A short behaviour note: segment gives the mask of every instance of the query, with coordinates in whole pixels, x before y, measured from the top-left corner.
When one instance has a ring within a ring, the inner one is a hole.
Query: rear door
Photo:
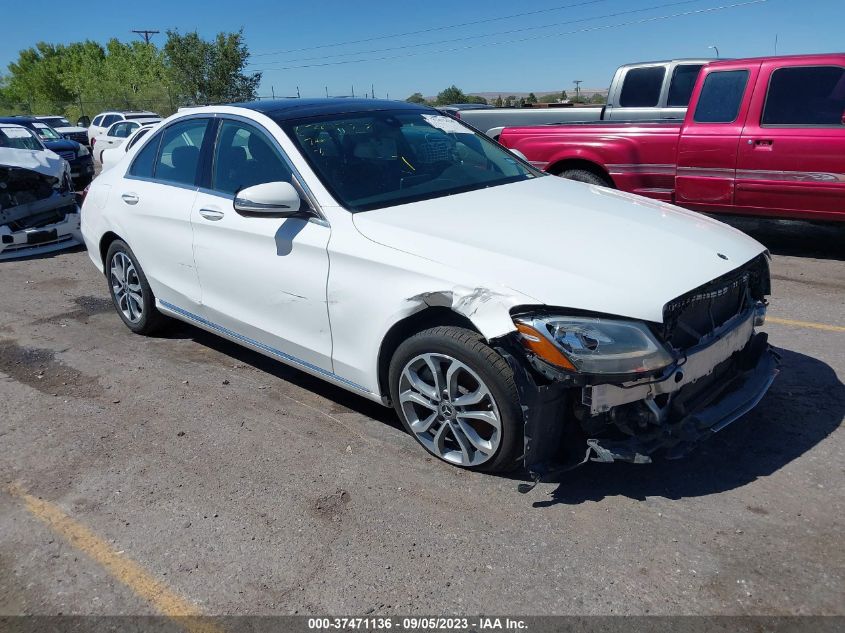
[[[759,84],[740,143],[737,170],[736,205],[746,213],[824,220],[845,220],[845,71],[840,58],[810,65],[803,61],[774,60],[763,64]]]
[[[669,120],[683,121],[688,107],[697,78],[705,63],[677,63],[671,70],[671,75],[668,88],[666,92],[665,105],[660,109],[659,118]]]
[[[125,212],[120,218],[122,234],[131,236],[130,246],[140,261],[156,297],[163,303],[183,309],[198,310],[200,298],[200,288],[193,257],[193,235],[190,218],[197,191],[197,175],[203,145],[211,140],[207,134],[212,120],[206,117],[190,117],[178,120],[156,133],[135,155],[125,177],[117,182],[113,195],[117,195]]]
[[[693,98],[694,110],[688,113],[679,139],[676,184],[676,203],[693,209],[718,212],[733,210],[738,145],[748,110],[750,92],[756,80],[759,64],[736,63],[703,68],[703,80]]]

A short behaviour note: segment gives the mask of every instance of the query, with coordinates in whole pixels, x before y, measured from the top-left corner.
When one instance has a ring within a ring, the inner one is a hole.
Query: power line
[[[293,49],[251,54],[254,57],[278,55],[355,44],[427,33],[481,24],[534,15],[605,2],[609,0],[587,0],[576,3],[515,14],[456,24],[434,27],[413,31],[376,36],[363,39],[338,42]]]
[[[500,45],[518,43],[553,37],[559,37],[647,23],[687,16],[711,13],[724,10],[764,3],[769,0],[748,0],[748,1],[708,8],[699,9],[662,16],[658,16],[608,25],[604,25],[551,34],[537,35],[530,37],[494,42],[488,42],[432,51],[423,51],[379,57],[290,66],[269,66],[261,68],[262,71],[271,70],[288,70],[351,64],[378,61],[391,60],[422,55],[432,55],[457,52],[483,46]]]
[[[403,50],[456,42],[472,40],[537,30],[617,17],[677,6],[699,2],[703,0],[681,0],[664,4],[612,13],[545,25],[519,28],[485,34],[467,36],[443,40],[361,51],[358,51],[285,60],[278,63],[291,63],[349,56],[354,55],[366,55],[397,50]]]

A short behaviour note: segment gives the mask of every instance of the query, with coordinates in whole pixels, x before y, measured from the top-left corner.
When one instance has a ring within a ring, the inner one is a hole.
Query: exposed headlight
[[[83,157],[89,155],[89,151],[84,145],[80,144],[77,153],[77,157]]]
[[[591,374],[633,374],[650,372],[664,368],[674,361],[672,354],[657,339],[643,322],[600,318],[551,316],[536,316],[516,319],[516,324],[525,346],[548,362],[568,370]]]

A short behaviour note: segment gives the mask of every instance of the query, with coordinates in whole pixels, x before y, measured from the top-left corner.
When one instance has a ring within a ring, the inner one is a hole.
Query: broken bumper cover
[[[46,225],[14,231],[7,225],[0,226],[0,261],[17,258],[41,255],[73,247],[82,244],[82,238],[80,228],[80,212],[78,207],[73,207],[72,211],[66,213],[63,219]]]
[[[638,463],[652,462],[651,455],[660,450],[669,459],[680,458],[692,451],[699,443],[736,421],[755,407],[765,395],[778,373],[776,357],[766,342],[765,334],[758,334],[749,344],[741,363],[748,368],[735,374],[697,396],[702,405],[690,407],[684,416],[676,420],[668,420],[656,432],[646,437],[634,436],[623,439],[588,439],[587,444],[591,453],[590,460],[602,462],[623,461]]]

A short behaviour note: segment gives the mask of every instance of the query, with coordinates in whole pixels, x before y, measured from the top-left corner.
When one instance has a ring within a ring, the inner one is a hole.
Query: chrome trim
[[[845,174],[841,173],[825,172],[777,171],[779,170],[737,170],[736,175],[736,179],[762,180],[766,181],[787,182],[807,182],[830,183],[845,183]]]
[[[247,337],[161,299],[156,299],[157,307],[162,308],[173,316],[191,321],[196,325],[242,344],[268,356],[276,358],[285,363],[353,389],[378,400],[383,401],[381,397],[366,388],[340,376],[330,371]]]
[[[614,175],[645,174],[670,175],[675,175],[677,167],[673,164],[608,164],[607,167],[609,174]]]

